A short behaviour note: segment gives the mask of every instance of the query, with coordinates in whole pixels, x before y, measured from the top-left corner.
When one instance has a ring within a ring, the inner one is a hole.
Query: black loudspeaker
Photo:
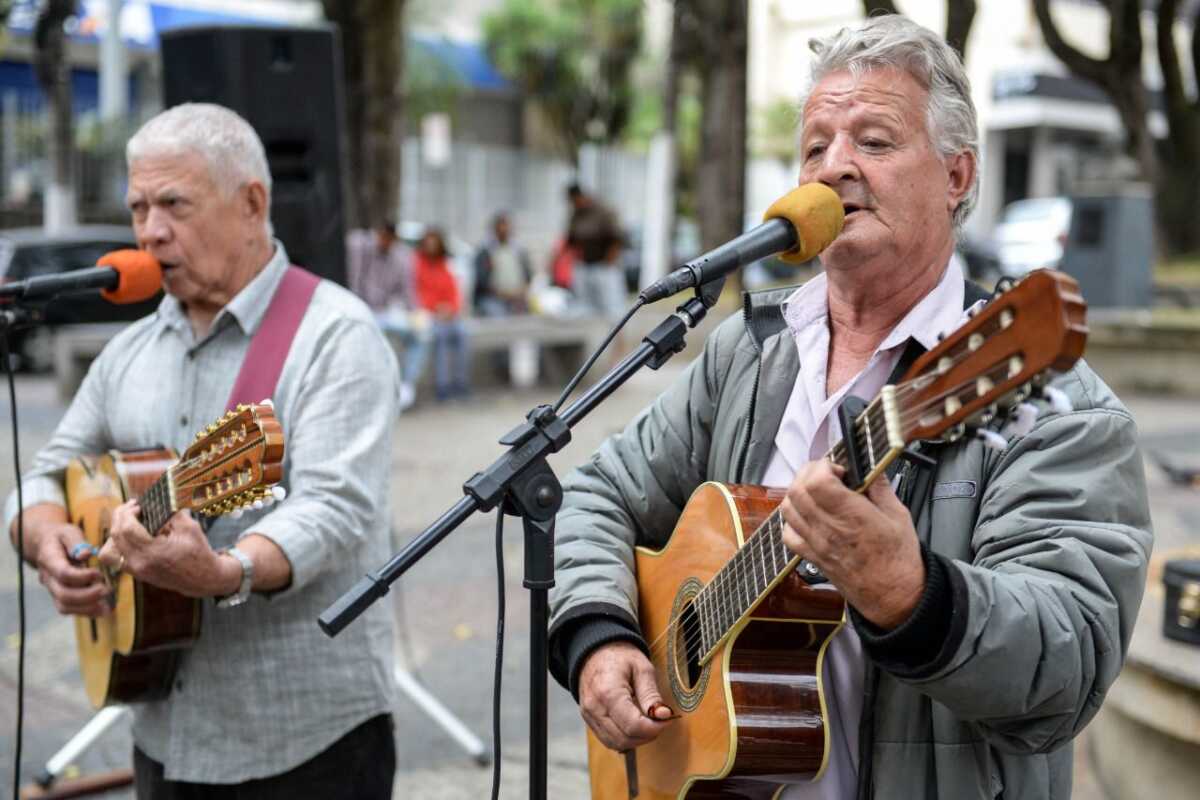
[[[277,238],[284,243],[291,261],[345,286],[345,224],[343,211],[342,150],[344,123],[340,40],[334,27],[301,28],[224,26],[181,28],[161,34],[164,108],[187,102],[210,102],[228,107],[246,119],[262,139],[273,181],[271,218]]]

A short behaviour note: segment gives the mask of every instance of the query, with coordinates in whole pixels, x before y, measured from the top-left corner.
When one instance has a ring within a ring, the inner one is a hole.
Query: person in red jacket
[[[414,257],[414,282],[418,306],[434,314],[433,343],[436,397],[441,400],[468,395],[468,366],[467,335],[461,318],[462,298],[456,278],[450,270],[444,237],[439,228],[430,227],[425,232]]]

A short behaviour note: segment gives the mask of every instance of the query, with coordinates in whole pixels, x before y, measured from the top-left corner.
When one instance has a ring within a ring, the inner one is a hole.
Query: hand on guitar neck
[[[152,537],[139,520],[140,508],[136,500],[127,502],[114,509],[108,540],[99,553],[100,562],[111,569],[127,572],[139,580],[195,598],[230,595],[238,589],[242,574],[239,562],[214,550],[196,520],[187,511],[174,514],[161,533]],[[283,588],[290,581],[290,566],[281,550],[266,537],[250,534],[239,540],[238,547],[249,555],[255,563],[255,580],[252,587],[260,591]]]
[[[806,464],[796,476],[779,508],[784,519],[783,542],[791,551],[816,565],[863,617],[883,629],[892,630],[910,617],[925,589],[925,567],[910,513],[896,496],[887,480],[875,480],[862,495],[843,484],[844,468],[825,459]]]

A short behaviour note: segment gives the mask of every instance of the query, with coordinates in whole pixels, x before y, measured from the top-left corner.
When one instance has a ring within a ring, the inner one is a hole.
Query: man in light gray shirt
[[[390,798],[395,761],[391,714],[390,622],[382,606],[371,610],[334,642],[319,632],[315,617],[366,571],[387,556],[392,423],[397,411],[398,378],[394,359],[365,304],[340,287],[321,280],[295,333],[272,399],[285,439],[284,503],[236,519],[220,518],[205,530],[186,513],[176,514],[161,534],[151,537],[138,521],[136,501],[117,507],[100,563],[146,582],[203,600],[201,635],[183,657],[168,697],[136,706],[134,757],[138,798],[227,797]],[[68,521],[61,479],[68,461],[77,455],[160,446],[185,449],[195,431],[222,414],[247,351],[289,263],[284,249],[269,233],[270,177],[261,141],[245,120],[218,105],[188,104],[169,109],[147,123],[128,143],[129,185],[127,198],[139,246],[162,262],[167,296],[156,312],[116,336],[96,360],[58,428],[25,477],[24,552],[62,613],[98,617],[110,612],[99,570],[69,558],[83,534]],[[15,540],[17,500],[10,495],[3,523]]]

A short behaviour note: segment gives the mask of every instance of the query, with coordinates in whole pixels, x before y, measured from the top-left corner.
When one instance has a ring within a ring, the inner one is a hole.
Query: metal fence
[[[614,209],[624,226],[636,225],[642,216],[645,200],[646,155],[608,148],[584,146],[577,173],[568,162],[522,150],[454,142],[449,156],[433,164],[423,156],[420,138],[411,138],[404,143],[400,218],[439,226],[472,244],[485,240],[491,219],[497,211],[506,211],[513,220],[514,235],[540,261],[546,260],[555,241],[562,235],[568,216],[565,190],[574,180]]]

